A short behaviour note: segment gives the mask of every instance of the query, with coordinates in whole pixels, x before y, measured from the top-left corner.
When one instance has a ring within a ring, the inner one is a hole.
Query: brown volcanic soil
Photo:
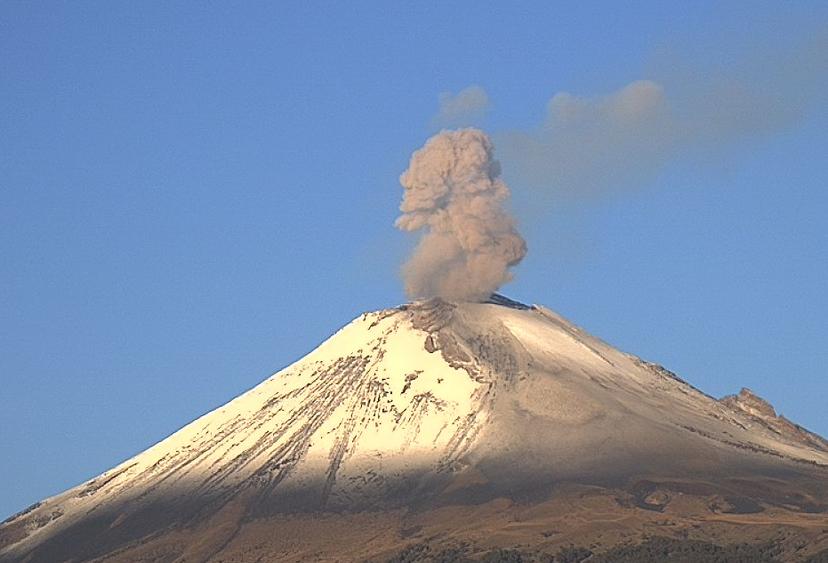
[[[806,498],[793,484],[739,481],[722,487],[699,481],[663,482],[642,480],[620,489],[562,483],[542,498],[526,499],[497,498],[480,504],[453,504],[425,509],[351,513],[286,514],[249,520],[244,518],[244,502],[231,502],[209,518],[189,527],[168,529],[135,542],[93,561],[213,562],[342,561],[387,561],[410,546],[425,544],[434,552],[463,545],[468,558],[479,559],[496,549],[507,548],[535,554],[553,554],[570,545],[584,547],[598,556],[616,545],[639,544],[652,537],[705,541],[718,545],[773,543],[780,551],[779,561],[803,561],[828,548],[828,512],[808,512],[825,499]],[[74,551],[70,536],[62,546],[46,547],[27,561],[60,561],[60,551]],[[783,506],[781,497],[772,502],[755,494],[772,486],[776,495],[799,496],[802,506]],[[124,524],[115,520],[110,527]]]

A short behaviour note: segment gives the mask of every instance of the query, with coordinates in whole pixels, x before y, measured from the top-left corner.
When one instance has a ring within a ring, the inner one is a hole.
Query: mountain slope
[[[486,507],[502,501],[542,503],[571,486],[599,487],[631,510],[664,511],[678,493],[719,502],[710,512],[744,512],[746,506],[825,516],[828,505],[828,443],[779,416],[751,393],[716,401],[662,368],[612,348],[543,307],[527,307],[497,295],[487,304],[451,304],[436,300],[361,315],[310,354],[224,406],[196,420],[157,445],[87,483],[45,501],[0,525],[0,561],[123,560],[205,560],[226,557],[244,537],[296,536],[286,521],[305,521],[305,527],[384,515],[436,514],[459,507]],[[318,557],[327,558],[346,546],[324,548],[320,538]],[[390,540],[360,555],[367,557],[391,548]]]

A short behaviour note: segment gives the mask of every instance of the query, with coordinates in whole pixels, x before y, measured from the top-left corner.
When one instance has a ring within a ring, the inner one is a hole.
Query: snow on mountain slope
[[[715,401],[664,369],[619,351],[579,329],[548,309],[524,306],[496,295],[490,303],[457,305],[435,300],[361,315],[304,358],[220,408],[201,417],[158,444],[91,481],[46,500],[0,525],[0,559],[40,553],[38,549],[93,530],[113,546],[205,517],[229,503],[239,503],[247,518],[274,513],[373,509],[440,501],[457,495],[493,497],[563,481],[622,482],[634,475],[705,476],[749,474],[795,475],[828,465],[828,444],[803,429],[785,432],[744,406],[746,401]]]

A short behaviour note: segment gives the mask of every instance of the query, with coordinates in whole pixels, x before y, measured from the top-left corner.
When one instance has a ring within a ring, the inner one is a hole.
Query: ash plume
[[[520,262],[527,250],[525,241],[518,233],[513,219],[502,205],[510,194],[508,187],[500,178],[500,165],[494,158],[494,147],[489,137],[482,131],[470,128],[453,131],[443,131],[428,140],[424,146],[413,154],[408,168],[399,179],[405,192],[396,226],[403,231],[422,232],[422,236],[413,254],[402,268],[406,293],[413,298],[439,297],[453,301],[473,301],[486,299],[500,286],[511,279],[509,268]]]
[[[614,91],[601,95],[580,95],[559,91],[548,102],[542,122],[534,128],[499,131],[494,134],[502,161],[508,164],[509,179],[531,197],[534,210],[552,209],[568,202],[595,199],[636,190],[653,183],[670,163],[685,158],[705,158],[713,162],[726,160],[733,149],[784,131],[798,124],[812,107],[824,105],[828,95],[828,27],[824,27],[793,44],[768,46],[752,45],[747,54],[722,57],[726,62],[711,62],[702,67],[691,66],[680,57],[668,55],[651,70],[651,79],[633,81]]]

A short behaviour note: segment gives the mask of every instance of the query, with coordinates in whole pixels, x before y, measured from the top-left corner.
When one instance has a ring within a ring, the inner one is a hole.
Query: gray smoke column
[[[422,231],[422,237],[413,254],[402,268],[406,293],[413,298],[439,297],[452,301],[477,301],[486,299],[500,286],[511,279],[509,268],[520,262],[527,252],[526,243],[516,230],[515,222],[502,205],[510,194],[508,187],[500,178],[500,165],[494,158],[494,147],[489,137],[478,129],[463,129],[454,131],[443,131],[428,140],[424,146],[413,154],[408,168],[399,179],[405,191],[400,209],[403,214],[396,220],[396,226],[403,231]]]

